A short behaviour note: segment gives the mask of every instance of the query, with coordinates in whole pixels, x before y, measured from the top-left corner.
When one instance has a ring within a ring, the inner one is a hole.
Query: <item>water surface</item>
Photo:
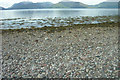
[[[41,18],[41,19],[49,17],[53,18],[56,17],[69,17],[84,16],[105,16],[114,15],[118,15],[118,9],[21,9],[17,10],[4,10],[0,11],[0,19],[16,18]]]

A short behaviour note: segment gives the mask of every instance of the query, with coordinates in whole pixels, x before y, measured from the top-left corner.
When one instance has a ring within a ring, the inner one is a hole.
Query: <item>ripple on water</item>
[[[2,24],[2,26],[0,26],[0,29],[15,29],[26,28],[30,28],[31,26],[38,27],[43,27],[47,26],[49,27],[53,26],[56,27],[63,26],[67,26],[73,24],[95,24],[105,22],[109,22],[107,21],[112,22],[117,22],[117,18],[116,20],[115,16],[103,16],[105,17],[101,16],[97,16],[95,17],[70,17],[66,18],[58,17],[53,18],[39,19],[28,19],[24,18],[10,19],[4,19],[0,21],[0,24]]]

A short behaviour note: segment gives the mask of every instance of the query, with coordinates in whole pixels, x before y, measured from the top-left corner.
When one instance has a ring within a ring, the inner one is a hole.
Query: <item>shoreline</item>
[[[28,18],[30,19],[22,18],[8,19],[4,19],[0,21],[1,27],[0,25],[0,29],[17,29],[30,28],[28,29],[33,28],[37,28],[50,27],[54,27],[67,26],[71,26],[83,24],[83,25],[86,24],[99,24],[106,23],[110,23],[115,22],[113,23],[117,22],[115,23],[119,22],[118,20],[118,16],[94,16],[96,17],[88,16],[84,17],[80,16],[75,16],[77,17],[70,17],[66,18],[60,17],[50,18],[40,19],[36,19]]]
[[[119,22],[104,22],[104,23],[90,24],[74,24],[70,26],[66,26],[54,27],[50,26],[52,27],[49,27],[45,26],[47,27],[35,28],[36,27],[31,28],[27,28],[15,29],[0,29],[3,33],[9,31],[27,31],[34,30],[38,30],[42,31],[42,30],[47,32],[50,33],[53,31],[53,32],[58,31],[58,32],[64,30],[69,29],[82,28],[84,25],[84,28],[87,27],[89,28],[90,26],[94,27],[92,26],[102,27],[100,26],[104,27],[105,24],[107,26],[111,24],[119,25]]]

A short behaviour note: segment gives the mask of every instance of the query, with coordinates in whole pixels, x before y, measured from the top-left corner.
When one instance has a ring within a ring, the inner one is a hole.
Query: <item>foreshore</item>
[[[2,33],[2,52],[3,62],[2,66],[3,72],[3,77],[11,78],[15,77],[32,78],[118,78],[118,29],[118,23],[111,22],[109,23],[105,22],[107,23],[91,24],[79,24],[63,27],[47,27],[39,28],[23,29],[3,30]]]

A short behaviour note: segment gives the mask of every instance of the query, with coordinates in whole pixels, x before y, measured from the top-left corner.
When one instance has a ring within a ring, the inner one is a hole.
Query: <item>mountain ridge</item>
[[[5,8],[0,6],[0,10],[5,10]]]
[[[118,2],[104,2],[100,3],[96,5],[95,6],[95,7],[100,8],[118,8]]]
[[[54,4],[50,2],[43,2],[39,3],[27,2],[21,2],[19,3],[14,4],[9,8],[7,9],[36,9],[47,8],[51,6],[52,5]]]
[[[58,3],[53,5],[52,7],[55,8],[87,8],[87,5],[80,2],[67,1],[62,1]]]
[[[50,8],[118,8],[118,2],[109,2],[112,0],[108,0],[104,2],[94,5],[88,5],[80,2],[67,0],[64,0],[58,3],[54,4],[50,2],[41,2],[35,3],[31,2],[27,1],[29,2],[25,1],[13,4],[11,7],[7,8],[0,7],[2,8],[0,8],[1,10],[5,10],[8,9],[6,10],[17,9],[35,9]]]

